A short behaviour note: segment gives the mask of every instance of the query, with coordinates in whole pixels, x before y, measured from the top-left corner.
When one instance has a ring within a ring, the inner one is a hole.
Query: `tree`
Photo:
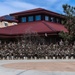
[[[63,9],[65,17],[65,19],[63,23],[67,29],[68,31],[68,33],[62,32],[59,34],[63,39],[64,37],[64,40],[69,40],[70,41],[74,40],[75,36],[75,7],[71,6],[67,4],[65,4],[64,6],[63,4]]]

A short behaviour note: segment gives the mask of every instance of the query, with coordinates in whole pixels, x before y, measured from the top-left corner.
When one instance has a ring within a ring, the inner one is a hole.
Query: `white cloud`
[[[23,10],[31,9],[40,7],[29,3],[18,1],[20,0],[5,0],[4,2],[0,2],[0,9],[1,13],[0,11],[0,16],[3,15],[9,14],[15,12]]]
[[[68,3],[69,3],[70,0],[47,0],[49,5],[47,7],[53,11],[62,13],[63,11],[62,5]]]
[[[8,6],[3,3],[3,5],[0,1],[0,15],[10,14],[9,13],[14,11],[15,11],[15,10]]]
[[[62,12],[62,6],[63,4],[68,3],[70,2],[70,0],[40,0],[40,3],[39,0],[34,0],[32,3],[26,2],[26,0],[3,0],[2,2],[0,1],[0,17],[1,15],[10,14],[10,13],[19,12],[19,11],[29,10],[29,9],[38,8],[39,7],[45,8],[51,10],[51,11],[60,12],[61,13]],[[35,2],[34,1],[35,1]],[[33,3],[34,2],[34,3]]]
[[[20,1],[15,0],[17,1],[11,0],[13,1],[7,0],[7,2],[4,2],[10,6],[17,8],[21,9],[19,8],[23,9],[21,8],[26,9],[28,9],[40,7],[29,3],[28,3]]]

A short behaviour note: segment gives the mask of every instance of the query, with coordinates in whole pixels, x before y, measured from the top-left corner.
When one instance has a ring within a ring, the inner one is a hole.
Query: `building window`
[[[53,22],[54,22],[54,18],[52,17],[50,17],[50,21]]]
[[[29,16],[28,19],[29,23],[31,21],[33,21],[33,16]]]
[[[41,15],[36,15],[35,18],[36,21],[41,20]]]
[[[26,17],[22,17],[21,20],[21,22],[26,22]]]
[[[49,16],[45,16],[45,20],[48,21],[49,21]]]
[[[58,18],[56,19],[57,23],[59,23],[59,19]]]
[[[6,22],[3,24],[6,26],[8,26],[8,23]]]

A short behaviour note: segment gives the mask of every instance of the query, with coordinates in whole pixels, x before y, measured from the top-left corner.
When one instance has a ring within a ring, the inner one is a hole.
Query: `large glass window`
[[[8,23],[5,22],[4,24],[6,25],[4,26],[8,26]]]
[[[28,21],[33,21],[33,16],[29,16],[28,19]]]
[[[36,21],[41,20],[41,15],[36,15],[35,18]]]
[[[48,21],[49,21],[49,16],[45,16],[45,20]]]
[[[21,22],[26,22],[26,17],[22,17],[21,20]]]
[[[59,19],[57,17],[56,22],[59,23]]]
[[[52,17],[50,17],[50,21],[53,22],[54,22],[54,18]]]
[[[8,26],[8,22],[4,22],[4,25],[7,26]]]

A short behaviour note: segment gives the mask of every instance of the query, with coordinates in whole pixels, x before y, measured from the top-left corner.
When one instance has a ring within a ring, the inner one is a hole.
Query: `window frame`
[[[43,18],[42,17],[41,15],[35,15],[35,21],[39,21]]]
[[[50,19],[51,22],[54,22],[54,17],[51,16]]]
[[[27,22],[26,20],[28,19],[26,17],[22,17],[21,20],[22,23]]]
[[[49,16],[47,15],[45,15],[45,21],[49,21]]]
[[[28,16],[28,22],[33,22],[34,20],[34,16]]]
[[[7,28],[8,25],[8,22],[4,22],[4,24]]]

